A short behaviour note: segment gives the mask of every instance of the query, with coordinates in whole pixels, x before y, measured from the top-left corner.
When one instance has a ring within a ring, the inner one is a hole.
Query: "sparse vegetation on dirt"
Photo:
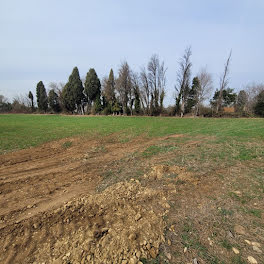
[[[181,263],[218,264],[239,263],[263,263],[264,241],[264,123],[262,119],[197,119],[126,117],[87,117],[36,115],[1,115],[0,130],[1,143],[0,168],[0,263]]]

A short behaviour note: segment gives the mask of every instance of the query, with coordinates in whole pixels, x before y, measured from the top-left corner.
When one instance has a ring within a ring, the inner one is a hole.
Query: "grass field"
[[[174,134],[183,134],[191,136],[203,135],[214,136],[219,140],[227,140],[246,141],[250,142],[256,140],[264,140],[264,119],[191,119],[169,118],[147,117],[113,117],[109,116],[87,117],[65,116],[55,115],[0,115],[0,153],[26,148],[50,141],[72,136],[81,135],[93,136],[97,135],[101,136],[108,135],[112,133],[120,133],[120,140],[128,140],[136,136],[141,135],[149,137],[159,137]]]
[[[0,168],[0,195],[2,199],[3,217],[0,210],[0,224],[9,223],[3,231],[5,238],[3,244],[7,248],[0,257],[0,262],[12,255],[11,261],[25,260],[26,256],[17,251],[29,245],[44,243],[41,236],[39,240],[35,229],[30,229],[30,234],[35,234],[31,241],[27,236],[23,245],[23,234],[28,234],[16,224],[14,228],[18,236],[12,236],[8,225],[23,216],[27,219],[29,213],[36,217],[43,205],[45,211],[55,202],[59,204],[72,198],[91,191],[91,184],[95,193],[104,194],[108,187],[116,186],[119,182],[129,182],[133,179],[139,182],[142,187],[161,193],[166,201],[167,214],[163,214],[162,219],[166,224],[164,232],[165,241],[159,246],[159,253],[147,258],[140,258],[141,263],[192,263],[196,257],[199,264],[248,264],[252,256],[259,264],[264,262],[264,119],[231,119],[136,117],[107,117],[103,116],[93,117],[46,115],[0,115],[0,152],[5,155],[0,155],[3,164]],[[56,224],[50,225],[40,221],[41,231],[47,226],[48,233],[42,232],[52,241],[60,239],[56,230],[66,229],[68,233],[77,234],[76,223],[68,231],[66,223],[63,227],[58,226],[60,222],[65,223],[66,219],[56,213],[54,217]],[[36,254],[33,250],[26,255],[29,260],[33,255],[38,257],[39,262],[51,263],[51,259],[43,253]],[[148,211],[157,210],[157,216],[162,206],[155,207],[153,200],[145,205]],[[70,258],[57,263],[79,263],[71,252]],[[67,250],[59,249],[65,253],[75,251],[70,241]],[[133,209],[128,215],[120,218],[125,222],[134,210],[131,204],[127,207]],[[82,215],[80,227],[85,229],[85,215]],[[157,169],[162,177],[151,178]],[[150,221],[142,210],[142,220]],[[47,245],[49,250],[55,246],[54,241]],[[117,211],[109,212],[111,218]],[[14,254],[14,238],[17,242]],[[25,221],[25,226],[33,226]],[[130,229],[126,225],[122,230]],[[134,200],[129,198],[127,204]],[[27,205],[35,204],[36,208]],[[15,150],[26,149],[21,152]]]

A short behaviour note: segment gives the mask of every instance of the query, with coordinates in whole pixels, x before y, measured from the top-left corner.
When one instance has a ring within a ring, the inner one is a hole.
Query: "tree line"
[[[191,47],[187,47],[179,61],[176,74],[175,95],[175,105],[164,108],[164,99],[166,95],[166,76],[167,68],[164,62],[160,60],[157,54],[152,55],[146,66],[141,68],[139,72],[134,72],[126,61],[122,62],[115,77],[113,69],[110,69],[109,75],[100,80],[97,75],[95,69],[91,68],[87,73],[85,78],[81,80],[78,68],[74,67],[72,72],[66,84],[53,82],[49,84],[49,89],[47,90],[42,81],[38,82],[36,89],[36,107],[33,93],[30,91],[26,98],[15,97],[11,105],[3,96],[0,96],[0,112],[29,112],[27,111],[44,113],[49,112],[56,113],[65,112],[73,114],[133,115],[140,115],[157,116],[161,115],[182,116],[186,115],[203,116],[221,116],[229,114],[240,116],[249,116],[254,114],[264,116],[264,85],[249,85],[246,89],[242,90],[237,94],[229,86],[229,80],[230,64],[232,53],[231,51],[225,63],[223,72],[219,81],[219,86],[212,95],[214,89],[212,75],[208,72],[206,68],[202,68],[192,79]]]

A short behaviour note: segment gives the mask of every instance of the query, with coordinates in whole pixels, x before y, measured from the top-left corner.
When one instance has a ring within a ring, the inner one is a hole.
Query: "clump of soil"
[[[83,225],[73,232],[60,237],[55,242],[51,241],[45,242],[35,253],[34,260],[38,262],[55,263],[139,263],[140,259],[154,258],[158,255],[160,245],[164,240],[163,236],[165,225],[163,218],[166,208],[166,199],[160,191],[142,187],[139,181],[132,180],[129,182],[124,182],[118,183],[108,188],[103,193],[80,198],[76,201],[67,203],[63,208],[56,210],[56,214],[58,215],[74,215],[73,211],[79,211],[83,220]],[[72,220],[66,217],[63,222],[68,223]],[[65,214],[65,210],[71,214]]]
[[[160,165],[155,165],[157,166],[153,166],[151,171],[147,174],[144,175],[144,178],[156,180],[154,179],[158,179],[159,180],[166,177],[169,178],[174,178],[178,180],[186,181],[191,180],[192,176],[193,175],[189,172],[183,167],[176,166]]]

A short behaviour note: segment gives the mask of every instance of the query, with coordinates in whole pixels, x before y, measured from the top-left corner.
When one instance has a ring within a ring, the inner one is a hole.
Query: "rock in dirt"
[[[148,242],[146,246],[147,250],[150,250],[151,248],[151,244],[149,243]]]
[[[193,263],[194,264],[199,264],[198,260],[196,259],[198,258],[194,258]]]
[[[237,234],[244,235],[246,234],[245,228],[243,226],[239,225],[235,225],[234,230]]]
[[[138,262],[136,257],[131,257],[133,258],[130,258],[129,264],[137,264],[137,262]]]
[[[262,251],[259,247],[255,246],[253,246],[253,250],[259,253],[262,253]]]
[[[231,231],[228,231],[227,234],[228,237],[233,238],[234,238],[234,236]]]
[[[137,215],[136,213],[135,220],[136,221],[140,220],[142,216],[141,215],[139,212]]]
[[[249,245],[253,244],[250,242],[252,241],[247,240],[244,241]]]
[[[232,246],[232,250],[235,254],[239,254],[239,250],[233,247]]]
[[[136,240],[137,236],[135,233],[133,233],[129,235],[129,238],[131,241]]]
[[[248,258],[247,258],[249,262],[249,263],[254,264],[258,264],[257,260],[253,257],[252,256],[248,256]]]
[[[257,247],[261,247],[260,243],[256,242],[251,242],[252,245]]]
[[[157,250],[154,250],[156,249],[152,247],[149,251],[151,257],[155,259],[157,256]]]
[[[165,253],[166,258],[169,260],[171,260],[171,258],[172,258],[170,253]]]

